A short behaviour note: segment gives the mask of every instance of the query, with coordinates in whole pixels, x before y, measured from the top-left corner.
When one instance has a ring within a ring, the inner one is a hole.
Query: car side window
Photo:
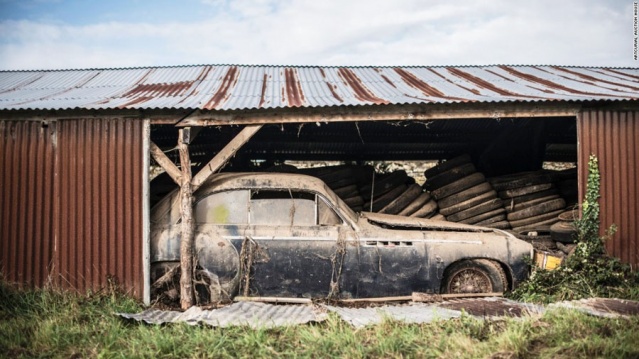
[[[288,225],[293,226],[316,225],[316,214],[315,195],[310,193],[284,190],[252,190],[249,207],[249,223],[259,225]]]
[[[195,207],[195,222],[201,224],[205,223],[212,224],[248,224],[248,214],[249,190],[235,190],[233,191],[218,192],[207,196],[198,202]]]
[[[318,211],[318,224],[325,226],[338,225],[344,223],[338,215],[337,215],[333,209],[329,207],[327,203],[323,199],[319,198],[317,199]]]

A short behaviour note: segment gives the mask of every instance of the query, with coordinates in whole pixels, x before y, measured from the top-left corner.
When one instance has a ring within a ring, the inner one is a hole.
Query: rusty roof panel
[[[596,316],[613,318],[635,316],[639,315],[639,301],[626,300],[613,298],[588,298],[574,301],[565,301],[551,304],[548,308],[566,308],[573,309],[587,313]]]
[[[323,67],[281,66],[200,65],[196,66],[39,71],[0,71],[0,110],[125,109],[188,109],[233,110],[267,108],[354,106],[378,104],[416,104],[478,102],[599,101],[639,100],[639,68],[625,68],[532,66],[398,67]]]

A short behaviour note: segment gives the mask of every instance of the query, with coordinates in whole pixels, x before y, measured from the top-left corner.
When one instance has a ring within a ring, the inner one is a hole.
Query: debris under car
[[[227,301],[236,296],[348,299],[410,295],[415,292],[428,293],[495,293],[511,289],[528,276],[529,270],[525,258],[534,255],[530,244],[503,230],[445,221],[441,218],[424,218],[400,212],[411,206],[411,202],[420,201],[423,208],[429,202],[422,189],[405,185],[400,192],[411,191],[415,199],[398,202],[401,193],[393,199],[375,203],[389,193],[382,182],[375,183],[370,189],[369,208],[382,206],[378,211],[388,213],[356,212],[335,192],[347,193],[355,188],[345,180],[341,190],[333,191],[326,183],[316,177],[297,173],[221,173],[214,176],[194,194],[195,240],[199,282],[207,291],[206,301],[214,302]],[[179,196],[176,190],[153,207],[151,242],[152,282],[159,295],[167,295],[167,280],[180,264]],[[466,188],[458,187],[444,191],[459,193]],[[421,212],[417,205],[412,214]]]

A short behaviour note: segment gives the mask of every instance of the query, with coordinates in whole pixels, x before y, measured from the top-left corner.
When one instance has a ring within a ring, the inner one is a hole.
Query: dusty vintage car
[[[255,296],[358,298],[409,295],[413,292],[438,293],[467,293],[500,292],[510,289],[527,276],[529,269],[523,258],[533,255],[531,245],[504,231],[455,223],[372,213],[356,214],[318,178],[297,174],[264,173],[225,173],[216,175],[195,193],[194,213],[197,262],[213,284],[212,299],[227,299],[239,293]],[[179,194],[173,191],[153,208],[151,242],[152,282],[179,264],[180,232]]]

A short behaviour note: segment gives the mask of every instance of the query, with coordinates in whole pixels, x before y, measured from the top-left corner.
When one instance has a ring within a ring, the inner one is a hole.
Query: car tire
[[[575,242],[576,237],[577,233],[577,229],[574,222],[560,221],[550,226],[550,235],[553,240],[558,242],[570,244]]]
[[[496,229],[507,230],[511,228],[510,224],[508,221],[504,220],[505,221],[498,221],[484,226],[486,227]]]
[[[530,217],[525,218],[517,220],[509,220],[511,226],[516,227],[520,227],[535,223],[537,223],[555,218],[555,219],[559,220],[558,215],[564,211],[561,209],[555,211],[544,213]]]
[[[440,213],[446,216],[449,216],[476,206],[487,201],[497,198],[497,195],[495,191],[490,191],[485,193],[478,195],[466,200],[448,207],[440,209]]]
[[[411,217],[424,218],[429,216],[433,214],[437,210],[438,206],[436,201],[435,200],[431,198],[424,206],[409,216]]]
[[[475,216],[459,221],[459,223],[468,224],[475,224],[477,223],[501,214],[505,213],[505,210],[501,207],[494,210]]]
[[[499,222],[506,221],[507,223],[506,217],[507,216],[503,213],[481,221],[474,224],[474,225],[481,226],[488,226],[491,224]],[[508,224],[508,228],[510,228],[510,224]]]
[[[548,220],[535,223],[532,224],[519,227],[515,227],[513,226],[512,230],[515,231],[519,232],[524,231],[549,231],[551,225],[555,223],[560,220],[557,218],[553,218]]]
[[[445,271],[441,287],[441,292],[451,294],[480,293],[494,293],[503,292],[508,289],[508,284],[505,273],[499,264],[487,259],[474,259],[472,260],[465,260],[451,264]]]
[[[485,182],[479,184],[455,194],[449,196],[438,201],[438,205],[442,208],[447,208],[455,205],[479,195],[492,191],[492,188],[490,184]]]
[[[522,176],[522,177],[513,179],[508,181],[498,181],[500,180],[491,181],[491,185],[498,191],[510,190],[535,185],[548,183],[552,182],[552,177],[547,173],[541,172],[537,172]]]
[[[426,179],[424,186],[425,189],[432,191],[453,182],[472,174],[476,172],[475,166],[471,163],[465,163],[440,174]]]
[[[471,157],[467,154],[461,155],[441,163],[429,169],[425,170],[424,175],[426,178],[433,177],[460,165],[471,162]]]
[[[355,184],[351,185],[348,185],[344,187],[333,189],[333,192],[339,197],[343,199],[343,198],[347,198],[359,195],[358,186]]]
[[[373,199],[372,204],[372,212],[379,212],[383,208],[389,204],[404,192],[407,188],[407,185],[401,184],[396,187],[392,188],[391,190],[380,196]],[[365,205],[365,209],[368,206],[370,209],[370,202]]]
[[[431,198],[430,193],[426,192],[423,192],[417,197],[405,208],[397,215],[407,216],[411,215],[424,206],[427,202],[431,200]]]
[[[530,207],[522,209],[518,211],[512,212],[507,215],[508,221],[515,221],[540,215],[548,213],[559,210],[562,210],[555,215],[557,216],[564,210],[566,206],[565,200],[562,198],[552,199],[552,200],[536,204]]]
[[[504,207],[517,205],[518,204],[541,198],[546,197],[553,195],[556,195],[560,192],[555,188],[551,188],[551,189],[544,191],[533,193],[526,195],[511,198],[503,199],[504,203]]]
[[[543,197],[534,199],[532,199],[532,200],[516,204],[512,204],[506,205],[504,207],[509,213],[514,212],[531,207],[537,204],[560,198],[560,196],[558,195],[551,195]]]
[[[486,181],[483,174],[479,172],[475,173],[470,175],[437,189],[438,190],[431,191],[431,193],[435,199],[440,200],[444,198],[472,187]]]
[[[488,200],[475,206],[446,217],[448,221],[456,222],[488,212],[502,207],[502,203],[500,199],[494,198],[495,199]]]
[[[530,194],[539,192],[554,188],[554,185],[551,183],[542,184],[527,186],[509,190],[499,191],[498,194],[500,198],[505,199],[517,197]]]
[[[373,191],[372,195],[377,198],[385,194],[400,185],[405,184],[408,179],[407,173],[403,170],[399,170],[388,174],[382,175],[378,175],[375,179],[373,186],[370,181],[365,185],[360,188],[360,193],[366,200],[370,200],[371,196],[371,191]]]
[[[419,196],[422,191],[422,187],[417,184],[412,184],[402,193],[387,205],[379,211],[380,213],[393,214],[397,214],[411,203],[415,198]]]

